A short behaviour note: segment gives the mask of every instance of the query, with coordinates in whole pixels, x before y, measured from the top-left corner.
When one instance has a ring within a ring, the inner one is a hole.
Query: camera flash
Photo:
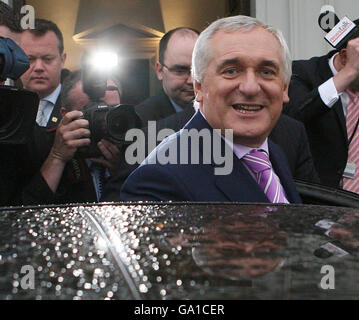
[[[103,51],[99,52],[96,52],[91,55],[90,62],[93,68],[100,69],[98,70],[104,71],[108,71],[114,68],[118,65],[118,56],[116,53],[109,51]]]

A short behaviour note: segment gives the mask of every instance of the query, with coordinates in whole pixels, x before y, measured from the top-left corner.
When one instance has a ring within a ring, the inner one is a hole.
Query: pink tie
[[[264,150],[253,150],[245,155],[242,159],[246,165],[250,168],[255,175],[257,183],[264,192],[269,200],[273,203],[287,203],[284,191],[278,179],[275,175],[270,162],[269,158],[267,154]]]
[[[343,189],[347,190],[352,192],[359,193],[359,177],[358,173],[359,159],[359,132],[358,128],[353,137],[351,142],[349,146],[348,157],[348,162],[355,164],[357,167],[354,178],[343,178]],[[349,140],[353,133],[357,122],[359,118],[359,95],[351,90],[347,89],[346,91],[349,95],[350,99],[347,109],[346,123],[348,140]]]

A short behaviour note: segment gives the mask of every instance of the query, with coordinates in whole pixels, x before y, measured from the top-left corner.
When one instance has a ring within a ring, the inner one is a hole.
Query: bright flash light
[[[109,71],[117,67],[119,61],[118,60],[118,56],[116,53],[109,51],[98,51],[100,52],[95,52],[91,54],[90,58],[90,62],[91,66],[102,71]]]

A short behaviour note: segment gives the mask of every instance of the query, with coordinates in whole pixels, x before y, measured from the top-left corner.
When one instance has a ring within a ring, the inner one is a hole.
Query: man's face
[[[289,102],[288,85],[284,83],[283,65],[281,58],[281,49],[279,41],[269,32],[258,26],[250,31],[237,31],[229,33],[222,31],[216,32],[210,41],[212,58],[209,63],[202,82],[195,85],[196,99],[200,103],[200,107],[208,122],[215,129],[233,129],[234,142],[251,147],[259,147],[269,134],[280,116],[283,102]]]
[[[82,82],[80,80],[70,92],[69,94],[69,98],[73,101],[73,105],[71,107],[71,111],[77,110],[82,111],[90,101],[88,96],[87,94],[83,92]],[[118,91],[106,91],[104,98],[102,99],[107,105],[111,106],[115,106],[119,104],[120,104],[120,97]],[[117,87],[115,83],[111,80],[107,80],[107,86],[110,86]],[[70,106],[65,106],[68,107]]]
[[[49,31],[42,36],[36,36],[27,31],[22,33],[21,44],[22,48],[28,56],[30,60],[30,67],[27,72],[22,75],[21,80],[25,89],[31,90],[37,92],[42,99],[54,91],[60,82],[61,71],[64,65],[66,54],[60,54],[58,46],[59,42],[54,32]]]
[[[203,233],[203,239],[200,238],[195,249],[194,257],[196,262],[205,267],[205,271],[227,278],[236,278],[257,277],[268,273],[274,269],[283,259],[283,254],[282,250],[286,243],[286,233],[280,231],[274,223],[257,217],[246,216],[232,219],[230,223],[222,221],[205,229]]]
[[[191,68],[192,52],[198,36],[194,33],[190,35],[182,35],[177,32],[172,35],[169,41],[164,56],[164,66],[157,62],[156,69],[158,78],[162,81],[162,85],[165,92],[174,102],[183,107],[185,107],[188,103],[194,99],[193,82],[192,78],[189,72]]]

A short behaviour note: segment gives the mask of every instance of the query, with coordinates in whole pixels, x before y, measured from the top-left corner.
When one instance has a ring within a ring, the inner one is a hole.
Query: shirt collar
[[[55,105],[61,90],[61,85],[60,83],[57,87],[51,94],[41,100],[45,100],[50,102],[54,105]]]
[[[329,66],[334,76],[335,75],[338,73],[338,72],[335,67],[334,64],[334,58],[339,54],[338,52],[336,53],[330,58],[328,62],[329,64]]]
[[[240,159],[242,158],[251,151],[254,150],[264,150],[269,156],[268,142],[268,138],[266,138],[262,145],[260,147],[256,148],[246,146],[238,144],[233,143],[233,151],[236,156]]]
[[[183,111],[183,108],[176,103],[169,97],[169,99],[173,106],[176,112],[177,113]]]

